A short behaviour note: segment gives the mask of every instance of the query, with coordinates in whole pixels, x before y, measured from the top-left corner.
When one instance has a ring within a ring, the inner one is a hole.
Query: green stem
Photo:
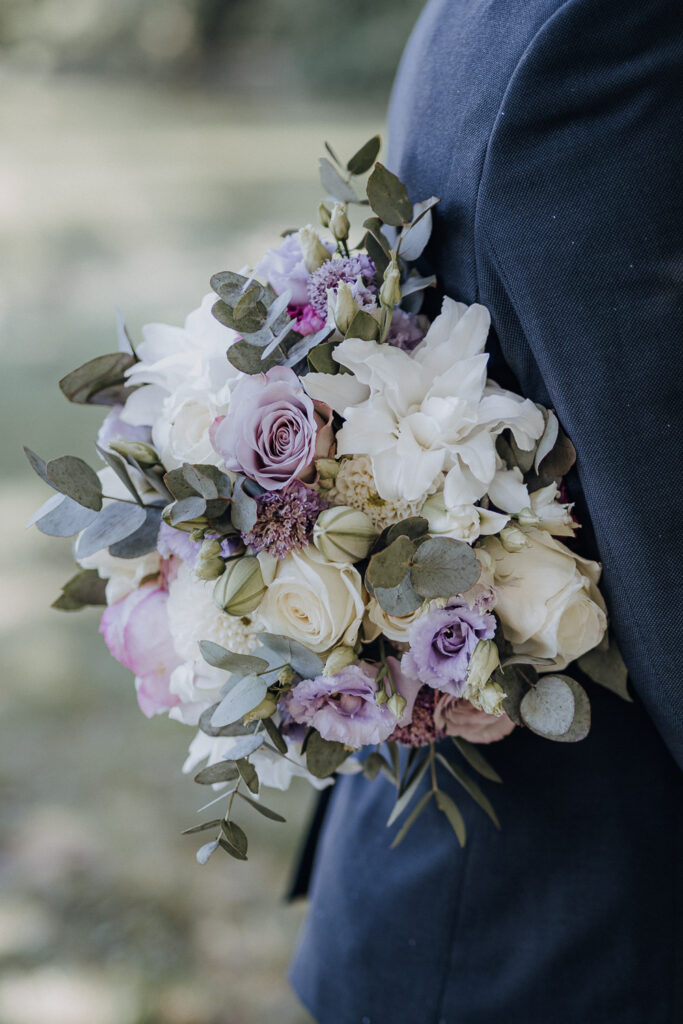
[[[432,789],[435,794],[438,790],[436,775],[435,756],[435,748],[433,743],[431,743],[429,756],[430,760],[430,769],[432,784]]]

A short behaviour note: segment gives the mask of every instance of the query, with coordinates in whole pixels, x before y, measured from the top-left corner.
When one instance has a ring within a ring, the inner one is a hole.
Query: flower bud
[[[320,266],[331,258],[330,253],[320,239],[314,228],[310,225],[300,229],[298,235],[301,248],[303,253],[305,266],[309,273],[314,273]]]
[[[398,722],[403,717],[407,704],[406,698],[395,692],[387,701],[387,706]]]
[[[332,291],[328,291],[328,321],[331,314],[340,333],[344,336],[349,329],[354,318],[359,311],[359,307],[347,282],[341,282],[337,287],[336,297]]]
[[[324,202],[320,202],[318,209],[318,215],[321,225],[325,228],[329,228],[331,212],[328,206]]]
[[[330,215],[329,225],[336,240],[340,241],[344,241],[348,238],[350,230],[350,223],[347,212],[347,203],[335,202]]]
[[[469,692],[476,694],[487,685],[491,676],[500,663],[498,648],[493,640],[479,640],[470,658],[467,671],[467,684]]]
[[[290,665],[286,665],[280,671],[277,680],[279,684],[285,687],[291,686],[294,682],[296,678],[296,674]]]
[[[496,683],[490,682],[474,695],[467,692],[467,697],[475,708],[495,717],[500,717],[504,712],[503,701],[506,695],[503,689]]]
[[[323,675],[328,676],[332,676],[340,672],[346,667],[356,662],[357,658],[353,647],[345,645],[334,648],[327,658],[323,671]]]
[[[215,539],[210,539],[203,542],[198,554],[195,566],[195,574],[199,579],[206,580],[212,580],[222,575],[225,569],[225,562],[221,555],[221,545],[219,541]]]
[[[379,295],[381,307],[392,309],[401,301],[400,273],[395,252],[392,249],[391,256],[391,261],[385,270],[382,284]]]
[[[132,458],[142,466],[150,466],[160,464],[160,459],[156,451],[149,445],[143,442],[128,440],[119,437],[109,442],[109,448],[115,452],[123,456]]]
[[[248,555],[226,564],[225,571],[217,581],[213,594],[215,604],[230,615],[242,616],[254,610],[259,604],[267,589],[264,583],[259,562],[255,556]]]
[[[277,708],[277,702],[268,694],[261,703],[254,709],[243,716],[243,724],[248,725],[253,722],[271,717]]]
[[[527,547],[529,542],[523,531],[511,524],[503,528],[499,535],[499,539],[506,551],[510,553],[516,553]]]
[[[530,507],[528,507],[523,509],[515,515],[516,521],[522,525],[536,527],[540,521],[538,516],[534,513]]]
[[[322,511],[318,517],[313,530],[313,543],[328,561],[352,563],[365,558],[372,547],[378,535],[369,517],[362,511],[346,506],[336,506]]]

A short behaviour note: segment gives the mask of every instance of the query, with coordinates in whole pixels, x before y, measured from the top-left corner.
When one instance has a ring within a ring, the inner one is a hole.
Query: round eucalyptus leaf
[[[450,597],[463,593],[476,583],[481,571],[479,562],[474,551],[468,544],[446,537],[431,537],[419,546],[410,563],[410,575],[413,588],[425,598],[442,597]]]
[[[523,698],[520,705],[520,713],[525,724],[536,733],[559,742],[577,742],[587,735],[590,728],[590,702],[584,690],[576,681],[565,675],[547,675],[539,678],[537,683]]]
[[[102,508],[102,487],[99,478],[93,469],[83,460],[74,456],[64,456],[47,462],[45,470],[50,481],[59,491],[86,508],[98,511]]]

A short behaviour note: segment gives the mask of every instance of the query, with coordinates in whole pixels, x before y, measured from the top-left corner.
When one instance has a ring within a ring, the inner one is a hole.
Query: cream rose
[[[257,613],[268,631],[289,637],[303,644],[315,653],[323,653],[340,644],[351,644],[355,642],[364,612],[361,577],[354,567],[347,564],[327,562],[314,546],[309,544],[305,548],[293,551],[284,559],[278,562],[273,559],[260,557],[264,580],[269,586]]]
[[[541,671],[561,670],[571,662],[596,646],[602,638],[607,628],[606,607],[597,586],[602,569],[598,563],[579,557],[544,530],[523,528],[528,544],[519,551],[508,552],[496,537],[486,538],[483,544],[493,559],[496,596],[496,613],[500,618],[505,636],[512,644],[516,652],[554,660],[552,665],[544,666]]]

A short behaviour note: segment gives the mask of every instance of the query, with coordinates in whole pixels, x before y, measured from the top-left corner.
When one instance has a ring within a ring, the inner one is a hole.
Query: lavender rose
[[[341,742],[355,748],[365,745],[383,743],[398,725],[407,725],[411,721],[414,703],[420,684],[403,676],[397,659],[389,658],[387,662],[397,691],[406,701],[406,707],[399,723],[385,703],[378,706],[376,702],[378,667],[364,662],[349,665],[333,676],[321,676],[298,683],[282,701],[281,706],[294,722],[314,727],[324,739]]]
[[[446,607],[432,610],[415,622],[409,632],[410,650],[403,656],[402,667],[404,671],[416,677],[423,683],[457,697],[461,697],[465,688],[469,661],[479,640],[493,638],[496,624],[494,616],[484,611],[476,603],[471,609],[466,603],[453,603]]]
[[[270,491],[281,490],[295,479],[310,481],[315,477],[314,458],[329,456],[333,441],[330,409],[322,403],[314,402],[304,391],[296,374],[290,368],[275,366],[265,373],[242,378],[235,389],[227,416],[215,420],[211,429],[211,442],[230,470],[241,471]]]
[[[175,650],[169,627],[167,609],[168,591],[151,581],[133,591],[121,600],[107,607],[103,614],[100,629],[112,656],[136,675],[137,698],[140,708],[147,717],[161,713],[178,704],[179,698],[172,694],[169,687],[171,673],[182,662]]]

